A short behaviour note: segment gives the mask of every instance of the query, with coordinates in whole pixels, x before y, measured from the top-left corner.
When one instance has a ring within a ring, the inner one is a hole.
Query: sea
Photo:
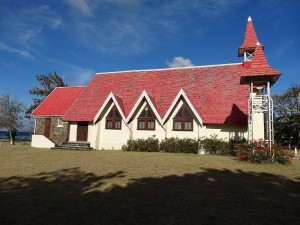
[[[25,132],[19,131],[21,132],[17,132],[16,135],[15,140],[23,140],[30,141],[31,139],[31,133],[29,132]],[[0,140],[3,140],[10,139],[9,132],[7,131],[0,131]]]

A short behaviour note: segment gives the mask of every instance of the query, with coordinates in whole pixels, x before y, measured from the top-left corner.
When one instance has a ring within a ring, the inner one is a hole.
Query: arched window
[[[190,112],[186,106],[184,104],[179,110],[173,119],[173,130],[178,131],[192,131],[193,129],[193,119]]]
[[[116,107],[117,106],[113,106],[113,107],[109,113],[106,118],[106,127],[104,128],[109,129],[121,129],[121,120],[122,120],[121,116]]]
[[[137,129],[140,130],[155,130],[155,118],[152,111],[151,110],[147,104],[141,113],[138,118],[138,122]]]

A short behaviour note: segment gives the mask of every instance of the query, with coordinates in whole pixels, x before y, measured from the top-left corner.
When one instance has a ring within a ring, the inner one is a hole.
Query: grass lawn
[[[113,151],[93,151],[89,152],[36,149],[18,143],[14,147],[6,143],[1,144],[0,153],[0,224],[40,224],[44,225],[57,224],[83,225],[96,224],[231,224],[300,224],[300,159],[294,159],[293,164],[287,166],[276,164],[255,165],[238,161],[234,158],[221,156],[203,155],[159,153],[148,153]]]

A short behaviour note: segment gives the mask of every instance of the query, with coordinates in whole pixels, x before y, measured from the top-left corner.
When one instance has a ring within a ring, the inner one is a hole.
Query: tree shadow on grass
[[[122,171],[102,176],[98,176],[92,173],[87,173],[76,168],[47,173],[43,173],[30,177],[12,177],[0,179],[0,224],[41,224],[45,225],[60,224],[84,225],[97,224],[185,224],[299,224],[300,218],[300,183],[281,177],[265,173],[247,173],[240,171],[220,170],[204,168],[198,173],[179,176],[169,176],[161,178],[150,178],[134,179],[125,187],[115,185],[107,191],[101,191],[97,189],[113,179],[126,176]]]

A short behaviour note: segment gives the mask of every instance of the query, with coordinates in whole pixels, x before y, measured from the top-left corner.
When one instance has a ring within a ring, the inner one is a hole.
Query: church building
[[[87,86],[81,87],[58,87],[31,113],[35,120],[35,131],[32,137],[32,147],[49,148],[68,143],[85,143],[93,149],[120,149],[128,140],[141,138],[145,139],[154,136],[160,140],[173,137],[198,139],[209,138],[213,135],[226,140],[246,138],[250,141],[262,139],[272,142],[273,138],[273,121],[272,100],[270,94],[270,88],[277,80],[282,73],[269,66],[264,53],[264,45],[259,42],[251,18],[249,17],[243,44],[238,49],[238,56],[242,58],[242,62],[238,63],[159,69],[96,73]]]

